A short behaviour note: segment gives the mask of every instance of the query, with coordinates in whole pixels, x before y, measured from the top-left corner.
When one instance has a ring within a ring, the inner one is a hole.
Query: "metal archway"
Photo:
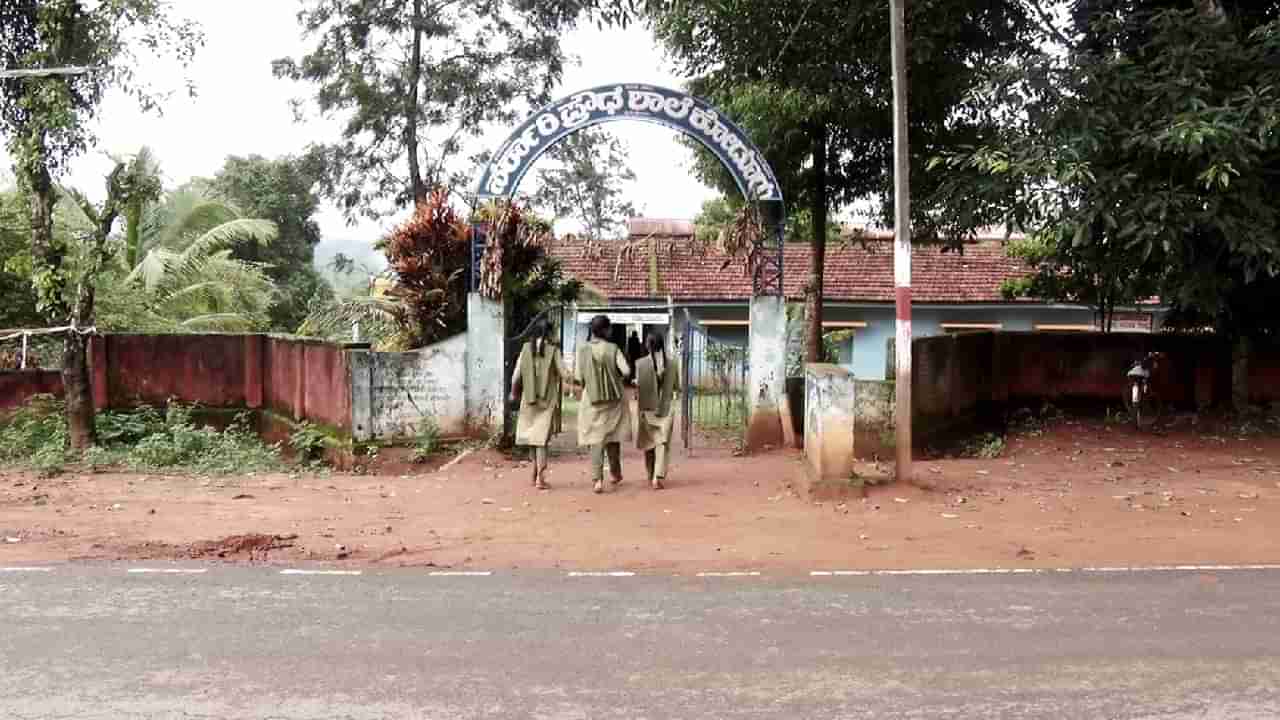
[[[601,86],[571,94],[538,110],[522,123],[497,150],[482,171],[475,195],[479,201],[513,197],[525,174],[544,152],[569,134],[594,125],[625,120],[654,123],[682,133],[698,141],[718,158],[734,179],[746,200],[759,203],[771,230],[754,250],[753,291],[756,295],[783,295],[782,236],[785,220],[785,203],[776,175],[760,151],[743,130],[703,100],[679,91],[645,84],[618,84]],[[479,276],[479,263],[486,239],[482,228],[476,227],[473,233],[472,266],[473,289]]]

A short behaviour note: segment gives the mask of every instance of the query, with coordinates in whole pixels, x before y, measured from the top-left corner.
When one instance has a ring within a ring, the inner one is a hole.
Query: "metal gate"
[[[745,337],[741,345],[711,337],[708,329],[684,310],[684,329],[681,339],[681,356],[683,373],[682,434],[685,448],[690,451],[695,447],[736,447],[743,439],[749,415],[747,384],[749,369],[749,353]]]

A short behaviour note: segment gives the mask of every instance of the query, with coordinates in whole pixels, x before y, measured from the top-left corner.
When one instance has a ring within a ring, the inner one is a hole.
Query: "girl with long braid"
[[[516,426],[516,444],[531,447],[534,453],[533,472],[533,486],[538,489],[548,489],[548,443],[557,425],[563,382],[572,382],[572,373],[565,365],[561,351],[551,340],[552,324],[545,318],[540,318],[535,324],[532,336],[523,346],[513,371],[511,403],[520,402]]]
[[[636,383],[638,390],[636,447],[643,451],[651,487],[655,490],[663,489],[668,467],[668,461],[675,414],[674,394],[680,390],[678,364],[666,356],[662,333],[652,329],[646,334],[645,345],[647,353],[636,362]]]

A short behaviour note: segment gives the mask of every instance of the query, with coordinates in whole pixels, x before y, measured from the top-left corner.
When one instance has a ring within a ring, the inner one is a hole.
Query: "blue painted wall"
[[[1033,331],[1036,325],[1091,325],[1095,319],[1091,310],[1077,307],[1027,304],[1022,305],[956,306],[914,306],[913,311],[913,337],[926,337],[944,333],[942,323],[1000,323],[1005,331]],[[824,319],[833,322],[866,322],[866,328],[856,328],[849,347],[841,349],[839,361],[861,379],[886,379],[887,343],[895,334],[894,310],[891,306],[851,305],[827,302],[824,309]],[[748,320],[746,303],[739,305],[689,305],[690,314],[698,320]],[[708,326],[708,333],[716,341],[745,347],[747,341],[747,326],[713,326]],[[677,309],[678,325],[682,325],[682,313]],[[1158,329],[1161,319],[1158,315],[1155,324]]]

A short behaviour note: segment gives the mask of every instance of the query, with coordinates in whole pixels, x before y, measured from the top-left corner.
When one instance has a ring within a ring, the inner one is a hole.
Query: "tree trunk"
[[[1248,338],[1242,336],[1235,339],[1232,350],[1231,393],[1233,410],[1238,413],[1245,413],[1249,408],[1249,359],[1250,343]]]
[[[422,207],[428,200],[429,192],[422,178],[420,163],[418,138],[419,90],[422,61],[422,0],[413,0],[412,17],[413,36],[411,55],[409,65],[409,94],[405,116],[405,142],[410,174],[411,191],[415,207]]]
[[[88,364],[88,336],[70,330],[64,337],[62,377],[69,444],[72,449],[83,450],[96,444],[95,417]]]
[[[52,225],[55,194],[53,182],[46,168],[41,164],[29,170],[26,179],[32,193],[32,253],[38,272],[47,274],[47,284],[38,288],[46,322],[53,326],[70,324],[73,318],[66,301],[65,252],[53,242]],[[92,399],[87,363],[86,338],[78,333],[70,332],[65,335],[62,362],[62,375],[69,445],[73,448],[82,449],[93,444],[95,439]]]
[[[141,246],[140,229],[142,213],[142,204],[140,200],[133,200],[126,212],[125,237],[127,269],[131,270],[137,266],[141,253]]]
[[[90,254],[90,264],[80,282],[74,312],[73,330],[68,332],[64,342],[62,375],[67,414],[70,446],[74,449],[83,450],[96,444],[95,409],[93,403],[92,384],[88,363],[89,336],[76,331],[91,328],[94,324],[96,293],[96,279],[103,263],[107,238],[114,218],[111,214],[104,229],[100,227],[94,239],[94,245]]]
[[[827,126],[823,124],[814,128],[811,134],[813,163],[811,206],[813,235],[811,239],[811,260],[809,276],[805,288],[805,314],[806,318],[805,353],[806,362],[820,362],[825,361],[822,342],[823,304],[823,283],[827,226],[828,193],[827,182]]]

